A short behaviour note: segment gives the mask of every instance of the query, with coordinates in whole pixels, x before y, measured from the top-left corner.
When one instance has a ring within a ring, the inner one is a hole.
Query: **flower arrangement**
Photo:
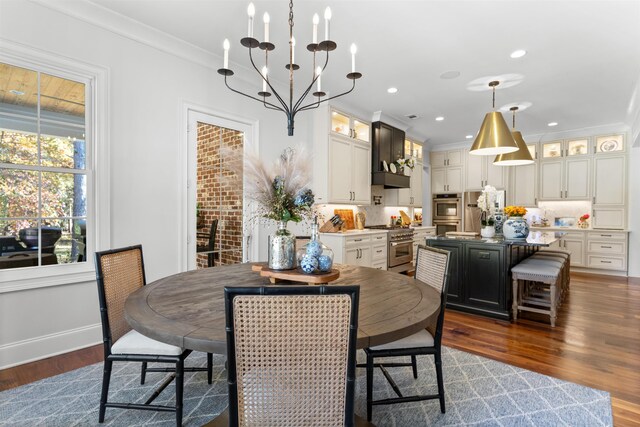
[[[477,203],[478,207],[482,210],[481,219],[481,226],[493,226],[495,223],[494,219],[495,211],[495,205],[497,198],[497,191],[495,187],[487,185],[484,189],[479,197],[478,196]]]
[[[581,216],[578,221],[578,227],[581,228],[588,228],[589,226],[588,219],[589,221],[590,216],[588,213]]]
[[[415,158],[411,157],[406,157],[408,158],[400,159],[396,160],[396,164],[400,167],[406,167],[412,170],[414,169],[415,165]]]
[[[312,190],[308,187],[311,181],[310,169],[311,161],[303,147],[297,149],[289,148],[285,149],[274,165],[270,168],[265,165],[263,161],[253,154],[248,155],[245,164],[245,173],[247,177],[247,196],[257,203],[257,216],[287,223],[289,221],[298,222],[312,217],[312,206],[315,200]]]
[[[504,208],[504,210],[505,214],[510,217],[522,217],[527,213],[527,209],[525,207],[519,206],[508,206]]]

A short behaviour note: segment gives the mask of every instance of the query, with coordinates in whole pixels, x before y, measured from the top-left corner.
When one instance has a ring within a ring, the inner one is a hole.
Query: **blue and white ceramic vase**
[[[516,240],[522,240],[526,239],[529,233],[529,226],[526,220],[522,217],[518,216],[519,217],[510,217],[504,222],[503,227],[503,234],[505,239]]]
[[[298,267],[303,273],[310,274],[326,273],[331,271],[333,264],[334,255],[332,250],[322,243],[319,239],[318,224],[314,222],[309,242],[306,244],[296,252],[297,262]]]

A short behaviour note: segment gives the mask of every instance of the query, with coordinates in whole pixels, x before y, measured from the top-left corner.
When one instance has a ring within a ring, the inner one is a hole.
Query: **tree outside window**
[[[86,261],[87,180],[87,146],[85,142],[85,84],[8,64],[0,64],[0,269],[80,262]]]

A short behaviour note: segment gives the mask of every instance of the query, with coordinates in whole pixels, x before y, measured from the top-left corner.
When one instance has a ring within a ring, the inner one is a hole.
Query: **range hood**
[[[385,189],[392,188],[410,188],[410,177],[402,174],[383,171],[377,172],[372,172],[372,185],[383,185]]]
[[[405,132],[380,121],[372,122],[373,135],[372,140],[372,185],[382,185],[386,188],[410,188],[410,176],[405,176],[403,172],[394,173],[384,169],[385,164],[389,165],[398,159],[405,158],[404,148]]]

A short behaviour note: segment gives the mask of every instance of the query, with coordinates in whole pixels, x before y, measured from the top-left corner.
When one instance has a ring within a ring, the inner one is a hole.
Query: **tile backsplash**
[[[334,209],[352,209],[354,213],[362,211],[366,214],[366,225],[378,225],[389,224],[391,215],[400,216],[399,210],[404,210],[409,216],[413,218],[414,211],[417,213],[422,213],[422,209],[418,208],[411,208],[407,206],[400,206],[396,207],[384,206],[385,202],[385,194],[383,186],[375,185],[372,188],[372,201],[376,200],[380,196],[381,205],[372,204],[368,206],[346,205],[336,205],[332,204],[319,206],[319,210],[321,215],[321,223],[327,220],[333,216]]]
[[[575,224],[577,224],[578,218],[585,214],[591,215],[591,203],[588,201],[546,201],[538,203],[538,209],[530,209],[530,210],[527,216],[530,221],[536,216],[548,219],[550,225],[554,226],[558,218],[575,218]]]

